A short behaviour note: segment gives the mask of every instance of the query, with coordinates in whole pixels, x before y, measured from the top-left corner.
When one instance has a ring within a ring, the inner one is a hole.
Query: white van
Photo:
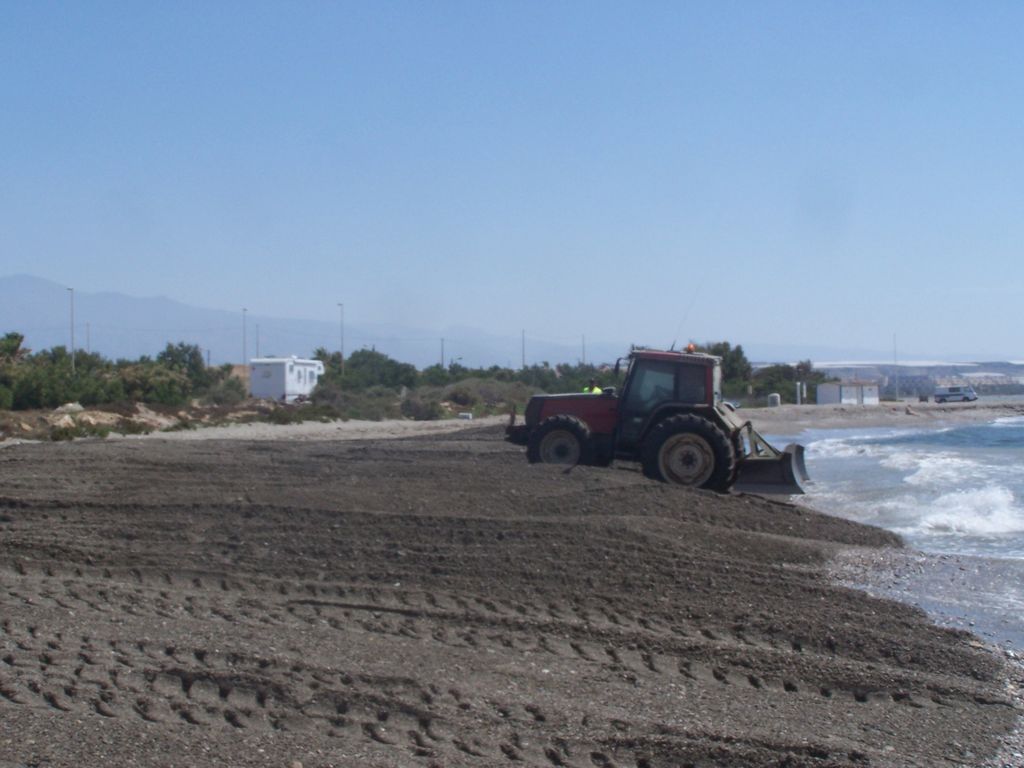
[[[934,397],[936,403],[955,402],[968,402],[977,400],[978,396],[970,385],[962,386],[940,386],[935,388]]]

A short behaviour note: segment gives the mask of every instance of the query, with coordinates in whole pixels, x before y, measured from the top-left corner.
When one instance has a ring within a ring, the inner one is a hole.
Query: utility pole
[[[244,306],[242,309],[243,321],[242,356],[242,360],[243,366],[247,366],[247,331],[246,320],[247,310]]]
[[[441,339],[441,353],[440,364],[441,368],[444,368],[445,352],[445,341],[443,337]]]
[[[898,403],[900,399],[899,386],[899,367],[897,354],[896,335],[894,332],[893,337],[894,361],[895,393],[895,397]]]
[[[67,289],[70,295],[70,341],[71,363],[71,368],[73,375],[75,372],[75,351],[74,328],[74,291],[73,287],[68,287]]]
[[[91,354],[90,331],[90,324],[88,321],[86,324],[86,346],[87,354]]]
[[[345,356],[344,353],[344,303],[338,303],[339,311],[339,325],[340,345],[339,350],[341,375],[344,375]]]
[[[585,333],[582,337],[582,365],[586,366],[586,348]]]
[[[525,329],[523,329],[521,336],[522,362],[521,366],[524,370],[526,367],[525,341]]]
[[[260,358],[260,327],[258,323],[255,326],[256,350],[256,358]]]

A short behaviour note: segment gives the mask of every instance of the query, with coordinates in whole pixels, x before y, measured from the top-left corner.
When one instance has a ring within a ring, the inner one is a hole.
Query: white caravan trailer
[[[258,358],[250,360],[250,394],[254,397],[289,402],[308,397],[315,387],[319,378],[324,372],[324,363],[319,360],[300,359],[293,356],[288,358]]]

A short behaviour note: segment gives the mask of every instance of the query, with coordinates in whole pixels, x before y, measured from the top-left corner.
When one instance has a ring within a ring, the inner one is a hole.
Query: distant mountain
[[[144,355],[155,356],[169,343],[184,342],[197,345],[207,354],[211,364],[238,363],[245,356],[310,356],[317,347],[338,350],[341,336],[340,323],[246,314],[244,338],[242,312],[196,307],[164,297],[136,297],[110,292],[92,293],[75,290],[74,295],[74,342],[76,349],[95,351],[110,359],[136,359]],[[390,324],[345,324],[345,355],[361,348],[374,348],[394,358],[422,368],[441,362],[443,352],[445,365],[455,360],[468,367],[497,365],[517,367],[522,363],[524,346],[521,336],[504,337],[465,327],[441,329],[415,328]],[[27,348],[38,350],[71,345],[71,294],[64,285],[29,275],[0,276],[0,334],[15,330],[25,335]],[[583,348],[526,338],[525,348],[526,364],[545,362],[579,362]],[[616,345],[598,345],[587,349],[587,360],[611,361],[628,351]]]
[[[214,365],[243,360],[243,320],[241,312],[197,307],[164,297],[137,297],[111,292],[92,293],[74,291],[74,340],[76,349],[95,351],[110,359],[136,359],[143,355],[155,356],[169,343],[185,342],[198,345]],[[545,341],[527,336],[524,343],[520,335],[504,336],[469,327],[419,328],[389,324],[345,323],[345,355],[361,348],[372,348],[422,369],[440,362],[443,354],[446,365],[455,360],[468,367],[520,366],[525,355],[526,364],[579,362],[584,355],[583,344],[575,345]],[[27,348],[38,350],[71,345],[71,294],[64,285],[29,275],[0,276],[0,334],[15,330],[25,335]],[[340,340],[340,323],[248,314],[245,319],[244,348],[246,356],[310,356],[318,346],[337,351]],[[821,346],[797,346],[729,340],[742,345],[749,360],[756,362],[839,361],[892,361],[892,352]],[[611,363],[628,352],[629,344],[586,340],[586,358],[588,362]],[[902,359],[924,358],[957,361],[1002,359],[998,355],[902,354]]]

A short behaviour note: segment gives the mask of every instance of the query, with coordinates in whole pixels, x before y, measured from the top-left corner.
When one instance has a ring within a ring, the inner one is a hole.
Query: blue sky
[[[84,290],[165,296],[203,306],[330,322],[344,301],[349,323],[399,323],[432,332],[465,325],[504,335],[654,344],[686,339],[891,350],[894,336],[906,354],[970,353],[1024,358],[1021,322],[1024,163],[1024,5],[1017,3],[666,2],[56,3],[0,1],[0,274],[30,273]]]

